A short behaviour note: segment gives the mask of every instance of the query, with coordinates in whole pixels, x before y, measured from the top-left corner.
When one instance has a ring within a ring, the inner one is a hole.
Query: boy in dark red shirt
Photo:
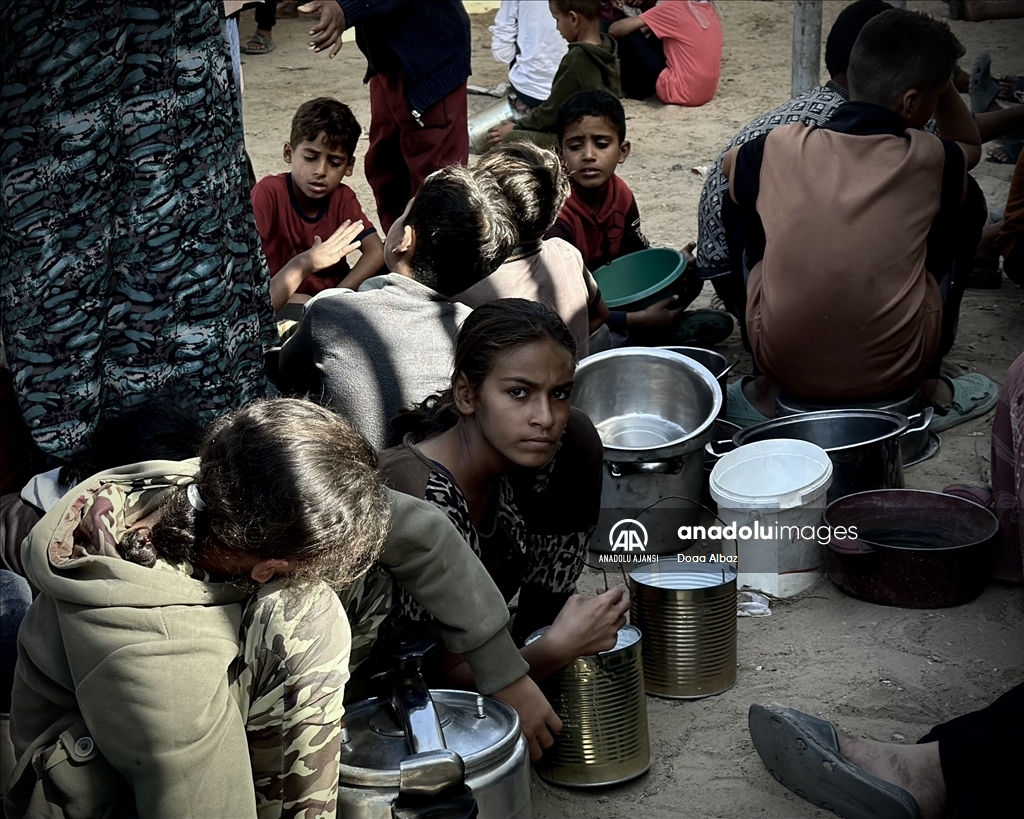
[[[572,191],[548,237],[561,238],[578,248],[589,270],[594,270],[621,256],[647,248],[651,245],[640,228],[640,214],[630,187],[615,172],[617,166],[624,163],[632,148],[625,138],[625,112],[620,102],[605,90],[578,92],[568,99],[559,110],[558,129],[560,153],[570,178]]]
[[[595,270],[622,256],[648,248],[650,244],[641,229],[639,212],[632,190],[615,172],[617,166],[626,161],[631,147],[626,138],[625,111],[620,101],[605,90],[577,92],[559,108],[557,128],[562,160],[571,181],[571,191],[555,223],[544,238],[561,238],[579,250],[588,269]],[[683,314],[682,310],[700,293],[702,282],[688,272],[688,278],[680,293],[636,312],[609,311],[602,298],[596,299],[591,317],[605,318],[609,329],[619,338],[628,334],[635,342],[653,344],[719,343],[733,331],[733,321],[721,311],[699,310]],[[691,244],[683,251],[692,266]]]
[[[287,276],[292,283],[287,290],[307,298],[333,286],[357,289],[362,282],[378,273],[383,265],[383,243],[362,209],[354,192],[341,181],[353,172],[355,148],[362,129],[348,107],[333,98],[317,98],[301,105],[293,119],[289,143],[284,144],[284,160],[293,171],[263,178],[252,190],[252,205],[271,276]],[[358,245],[362,257],[351,270],[344,256]],[[364,226],[358,232],[348,229],[358,223]],[[348,241],[336,241],[343,233]]]

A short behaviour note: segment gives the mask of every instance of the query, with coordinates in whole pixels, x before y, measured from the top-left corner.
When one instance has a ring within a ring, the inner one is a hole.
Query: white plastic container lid
[[[812,443],[795,439],[777,439],[746,444],[725,455],[715,464],[710,477],[710,494],[719,505],[731,509],[756,509],[779,510],[808,505],[825,496],[832,481],[833,464],[825,450]]]

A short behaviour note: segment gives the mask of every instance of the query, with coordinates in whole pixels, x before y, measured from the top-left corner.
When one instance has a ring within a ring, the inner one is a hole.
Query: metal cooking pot
[[[901,443],[903,436],[928,428],[934,411],[930,407],[911,419],[894,412],[868,409],[843,409],[804,413],[770,420],[737,432],[731,442],[714,442],[707,445],[712,454],[719,457],[737,447],[754,442],[782,438],[803,440],[818,445],[827,452],[833,464],[833,480],[827,496],[828,503],[854,493],[874,489],[902,488],[904,484]]]
[[[720,419],[727,415],[727,378],[728,374],[736,364],[735,359],[731,364],[724,355],[715,351],[697,347],[677,346],[665,346],[660,348],[687,357],[705,366],[717,379],[723,395],[723,404],[719,414]]]
[[[874,603],[912,608],[933,608],[959,605],[973,599],[982,591],[990,576],[994,546],[1000,524],[991,511],[969,500],[936,492],[902,489],[865,492],[848,496],[830,505],[825,511],[824,522],[832,528],[833,536],[825,551],[828,576],[845,593]],[[856,527],[856,537],[839,538],[835,534],[837,527]]]
[[[500,819],[530,819],[532,812],[528,750],[516,712],[503,702],[464,691],[427,689],[419,670],[424,652],[403,655],[398,670],[391,673],[381,687],[388,694],[350,705],[345,713],[337,815],[353,819],[393,819],[392,808],[405,808],[409,817],[445,807],[451,812],[436,815],[477,815],[470,810],[475,799],[481,817]]]
[[[640,630],[627,624],[619,632],[615,647],[598,655],[580,657],[545,680],[542,687],[552,706],[563,722],[563,729],[536,767],[539,776],[550,783],[574,787],[596,787],[620,784],[642,775],[650,766],[649,734],[644,689]],[[548,628],[544,628],[531,635],[527,643],[537,640]]]
[[[915,387],[900,394],[886,399],[860,402],[848,401],[840,402],[802,401],[784,392],[777,398],[776,405],[777,417],[790,416],[802,413],[841,409],[869,409],[884,410],[900,414],[912,419],[925,409],[927,403],[919,389]],[[928,424],[921,429],[916,424],[901,439],[900,443],[903,456],[903,464],[905,468],[915,465],[937,454],[941,445],[939,437],[929,431]]]
[[[508,97],[503,97],[469,116],[468,120],[469,140],[475,152],[482,155],[491,147],[488,138],[488,132],[493,128],[507,121],[518,122],[523,116]]]
[[[634,519],[653,504],[673,510],[672,526],[658,526],[647,532],[651,540],[643,545],[648,553],[657,554],[678,551],[677,526],[697,523],[700,508],[688,499],[700,500],[705,445],[712,437],[712,426],[722,406],[722,391],[714,375],[701,364],[668,351],[651,348],[619,348],[587,357],[577,369],[571,402],[590,416],[604,444],[605,473],[601,497],[602,516],[590,548],[599,552],[611,552],[615,547],[610,535],[615,522]]]

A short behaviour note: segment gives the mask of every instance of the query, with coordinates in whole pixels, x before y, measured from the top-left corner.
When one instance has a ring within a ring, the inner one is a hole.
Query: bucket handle
[[[652,462],[609,462],[608,469],[612,477],[617,478],[629,475],[644,474],[678,474],[682,469],[682,458],[675,458],[666,461]]]
[[[719,459],[738,448],[737,445],[730,439],[726,439],[719,441],[709,441],[705,446],[705,452],[712,457]]]

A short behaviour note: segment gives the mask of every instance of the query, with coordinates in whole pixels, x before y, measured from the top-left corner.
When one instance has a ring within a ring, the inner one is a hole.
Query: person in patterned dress
[[[587,599],[574,594],[599,509],[602,449],[599,437],[586,416],[569,406],[576,361],[575,341],[562,320],[545,305],[521,299],[500,299],[478,307],[465,321],[457,337],[454,370],[449,389],[395,419],[396,430],[404,432],[403,443],[382,453],[381,465],[390,488],[422,498],[443,510],[480,558],[508,602],[518,592],[519,601],[512,632],[534,679],[541,679],[577,657],[613,648],[618,630],[624,623],[629,601],[620,587]],[[408,594],[399,594],[400,633],[430,632],[429,616]],[[443,660],[448,683],[472,685],[470,670],[460,657],[447,653]],[[576,494],[557,504],[536,499],[556,485]],[[538,512],[558,508],[562,528],[551,527]],[[568,425],[589,426],[590,435],[564,436]],[[526,638],[543,626],[551,626],[542,638],[523,646]],[[563,444],[587,452],[567,452]]]
[[[352,636],[345,610],[327,581],[344,586],[363,574],[380,556],[389,524],[388,497],[372,447],[339,416],[306,400],[257,401],[215,423],[204,441],[198,460],[149,462],[103,472],[78,485],[51,509],[34,529],[23,550],[26,577],[39,592],[21,626],[11,713],[11,737],[19,760],[4,793],[7,817],[68,816],[332,818],[336,815],[343,704]]]
[[[0,158],[0,304],[3,346],[21,413],[38,448],[51,459],[67,459],[85,446],[104,413],[125,410],[158,393],[194,410],[204,422],[265,394],[264,351],[275,338],[267,271],[249,199],[245,154],[222,4],[192,0],[158,0],[146,3],[92,3],[85,0],[12,0],[5,4],[0,39],[3,146]]]

